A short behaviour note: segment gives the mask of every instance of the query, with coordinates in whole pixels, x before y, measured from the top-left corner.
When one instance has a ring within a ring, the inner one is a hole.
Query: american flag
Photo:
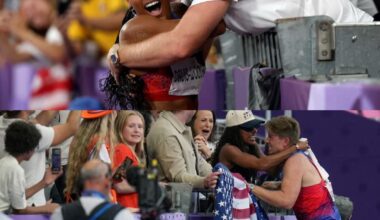
[[[255,197],[251,192],[243,177],[237,173],[231,173],[223,164],[219,163],[214,167],[214,172],[217,171],[221,173],[218,180],[216,188],[214,219],[217,220],[243,219],[258,220],[268,220],[267,216],[257,201]]]

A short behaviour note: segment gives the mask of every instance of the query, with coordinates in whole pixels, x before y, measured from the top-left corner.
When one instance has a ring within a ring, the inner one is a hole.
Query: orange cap
[[[110,110],[82,110],[81,113],[81,117],[87,119],[92,119],[99,118],[112,113],[114,111]]]

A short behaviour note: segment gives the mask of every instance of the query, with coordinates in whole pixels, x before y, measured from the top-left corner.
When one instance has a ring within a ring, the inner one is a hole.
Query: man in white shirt
[[[348,22],[352,23],[369,22],[373,22],[373,17],[357,8],[348,0],[268,0],[183,0],[187,4],[191,3],[191,5],[176,27],[170,31],[159,34],[144,41],[135,44],[121,45],[116,45],[109,50],[109,57],[118,57],[113,64],[109,58],[109,64],[112,72],[117,78],[118,72],[117,65],[120,64],[133,68],[144,68],[168,66],[176,61],[192,55],[205,43],[207,39],[221,21],[224,20],[228,28],[236,32],[255,35],[263,32],[275,26],[274,20],[284,18],[323,15],[329,16],[337,23],[344,23]],[[162,25],[161,20],[150,16],[153,24]],[[165,44],[165,50],[161,47]]]
[[[45,152],[50,146],[55,145],[61,143],[68,138],[75,134],[76,131],[79,126],[80,118],[80,111],[72,111],[69,116],[67,123],[58,125],[53,127],[48,127],[36,124],[37,129],[38,129],[42,136],[41,140],[40,140],[35,152],[29,161],[25,161],[21,163],[21,165],[25,172],[26,183],[26,187],[30,187],[34,185],[43,178],[44,173],[46,165],[46,156]],[[4,147],[4,141],[5,131],[8,126],[13,122],[19,120],[28,120],[29,116],[33,111],[8,111],[2,116],[0,116],[0,158],[4,156],[1,152],[3,151]],[[28,205],[32,205],[39,206],[46,204],[46,200],[43,189],[39,190],[35,195],[28,199]]]
[[[5,141],[5,148],[6,154],[0,161],[0,211],[12,211],[16,213],[25,213],[29,214],[42,213],[51,213],[58,207],[58,204],[51,203],[36,207],[28,206],[26,199],[28,198],[53,182],[62,173],[56,174],[52,174],[50,169],[46,171],[45,175],[34,185],[28,188],[26,186],[24,171],[20,164],[23,161],[28,161],[34,154],[34,152],[42,136],[36,126],[30,123],[22,121],[16,121],[10,124],[6,130]]]

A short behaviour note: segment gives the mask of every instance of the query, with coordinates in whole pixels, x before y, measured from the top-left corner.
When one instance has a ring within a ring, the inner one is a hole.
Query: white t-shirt
[[[25,192],[26,186],[24,172],[23,168],[19,164],[17,160],[13,156],[6,154],[0,161],[0,212],[8,210],[11,207],[15,209],[25,209],[27,205]]]
[[[40,181],[43,177],[45,172],[46,164],[46,156],[45,151],[51,146],[54,136],[54,129],[50,127],[43,126],[36,123],[36,127],[40,132],[42,136],[38,145],[35,152],[29,161],[22,161],[21,165],[25,172],[26,188],[28,188],[34,185]],[[7,119],[0,115],[0,151],[5,148],[4,143],[5,131],[8,126],[13,122],[21,119]],[[28,207],[35,203],[35,207],[36,206],[46,205],[46,200],[43,189],[42,189],[27,200]]]
[[[52,62],[48,60],[38,48],[31,43],[29,42],[22,42],[21,44],[17,45],[17,51],[19,52],[31,54],[34,58],[43,63],[47,65],[53,64]],[[60,45],[64,44],[64,40],[62,35],[58,28],[54,26],[50,26],[46,34],[45,39],[48,43],[50,43]]]
[[[82,205],[84,209],[86,214],[89,215],[94,208],[103,202],[105,200],[97,197],[81,197],[80,200]],[[114,219],[117,220],[127,220],[132,219],[130,220],[137,219],[132,215],[133,214],[126,209],[123,209],[116,215]],[[53,220],[61,220],[63,219],[61,211],[61,208],[59,208],[55,210],[50,219]]]
[[[72,141],[73,137],[70,137],[60,144],[53,146],[55,147],[59,147],[61,150],[61,164],[63,165],[67,165],[68,158],[70,145]],[[56,117],[50,125],[53,126],[60,124],[63,124],[67,122],[68,116],[70,113],[70,111],[68,110],[60,110]],[[51,155],[51,149],[49,152],[49,155]]]
[[[355,23],[364,22],[369,22],[374,21],[372,17],[363,11],[357,8],[348,0],[231,0],[230,6],[224,18],[224,20],[228,28],[238,33],[242,34],[247,33],[256,35],[266,31],[271,28],[275,27],[275,20],[283,18],[298,17],[321,15],[326,15],[332,18],[337,23],[344,23],[351,22]],[[182,0],[183,3],[189,5],[190,1],[192,6],[194,5],[209,1],[219,1],[217,0]]]

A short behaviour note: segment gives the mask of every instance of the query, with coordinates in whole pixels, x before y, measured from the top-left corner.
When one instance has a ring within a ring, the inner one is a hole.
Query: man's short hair
[[[290,144],[293,145],[297,144],[298,141],[300,137],[300,130],[299,123],[294,119],[290,117],[284,116],[278,116],[280,117],[275,117],[268,121],[265,126],[267,130],[281,137],[289,137],[290,139]]]
[[[80,177],[82,182],[89,180],[93,180],[102,177],[109,177],[111,174],[111,167],[106,163],[100,160],[95,159],[87,162],[84,165],[81,169],[80,171],[81,177]]]
[[[41,135],[39,131],[36,126],[30,123],[19,120],[14,122],[8,126],[6,130],[5,139],[5,150],[13,156],[18,156],[25,153],[29,152],[33,150],[37,147],[39,142],[41,138]]]

